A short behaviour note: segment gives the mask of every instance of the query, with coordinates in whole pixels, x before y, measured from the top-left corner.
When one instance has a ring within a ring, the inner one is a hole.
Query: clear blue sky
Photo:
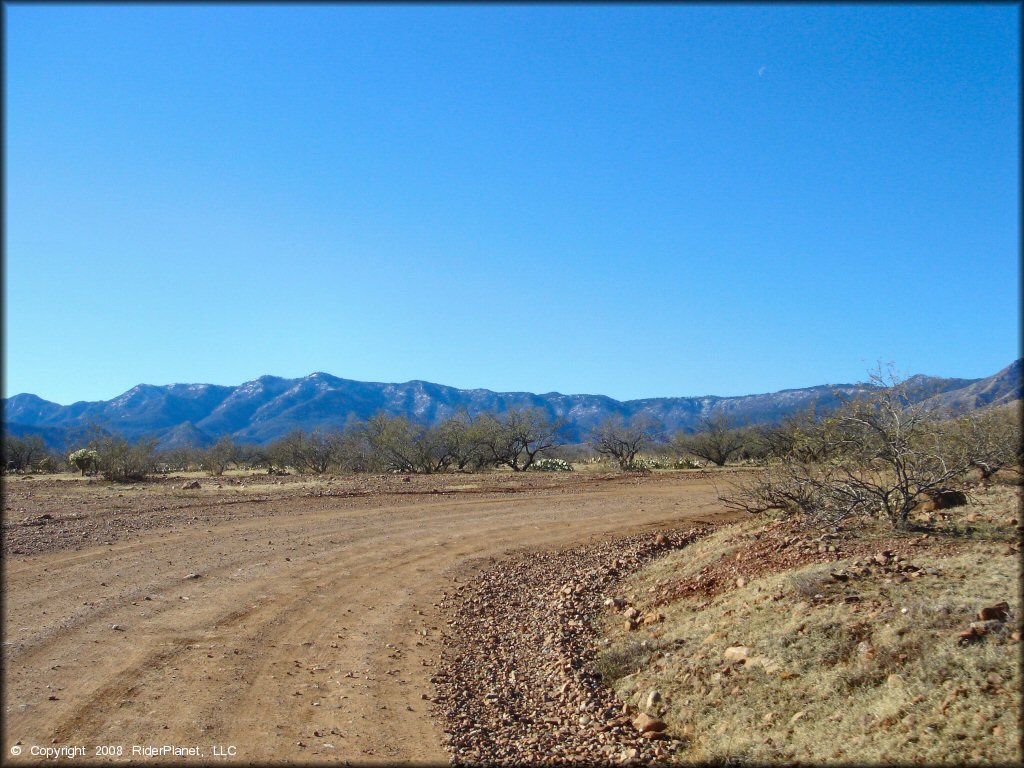
[[[674,395],[732,395],[860,380],[881,360],[903,372],[966,377],[988,376],[1018,357],[1020,12],[1018,5],[772,5],[538,6],[10,5],[6,6],[5,395],[28,391],[61,403],[112,398],[138,383],[241,383],[265,373],[295,378],[316,371],[367,381],[429,380],[458,387],[605,394],[621,399]]]

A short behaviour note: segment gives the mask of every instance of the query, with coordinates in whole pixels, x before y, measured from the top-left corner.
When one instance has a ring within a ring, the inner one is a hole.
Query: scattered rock
[[[609,597],[625,577],[669,547],[681,547],[698,537],[700,529],[664,531],[665,544],[658,544],[650,533],[558,551],[509,556],[477,574],[469,584],[459,584],[455,595],[445,597],[438,607],[448,614],[449,633],[442,636],[443,656],[431,681],[435,685],[434,710],[442,720],[453,764],[535,764],[552,761],[591,765],[629,762],[660,763],[684,745],[666,733],[664,721],[658,720],[660,692],[636,725],[638,708],[620,700],[593,668],[595,617],[611,608],[624,611],[619,616],[625,630],[634,630],[649,617],[623,599]],[[499,698],[484,698],[489,690]]]

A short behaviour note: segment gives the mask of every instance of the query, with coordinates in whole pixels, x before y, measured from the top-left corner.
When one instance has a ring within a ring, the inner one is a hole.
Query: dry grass
[[[1020,762],[1020,645],[1010,635],[1021,626],[1020,557],[1006,546],[1005,525],[997,540],[970,539],[958,551],[922,549],[911,561],[940,572],[900,582],[877,575],[838,584],[828,574],[851,563],[815,564],[759,578],[707,601],[687,597],[661,607],[665,623],[625,633],[619,621],[608,619],[605,646],[597,665],[623,698],[643,710],[650,691],[659,690],[664,699],[657,712],[669,723],[671,733],[689,738],[689,749],[678,756],[681,761],[894,763]],[[655,562],[627,586],[627,592],[645,596],[660,579],[695,573],[724,554],[731,556],[762,522],[752,521],[715,532],[691,547]],[[1017,489],[996,486],[978,493],[963,514],[976,514],[976,530],[1017,518]],[[1010,606],[1010,619],[1002,629],[973,644],[958,646],[957,633],[968,628],[979,608],[1006,600]],[[748,646],[750,659],[735,664],[722,658],[726,647]]]

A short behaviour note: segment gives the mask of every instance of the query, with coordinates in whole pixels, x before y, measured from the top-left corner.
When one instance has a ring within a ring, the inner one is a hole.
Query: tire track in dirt
[[[298,498],[274,501],[273,515],[133,535],[132,541],[91,550],[12,560],[4,576],[7,603],[4,747],[7,755],[17,739],[26,744],[192,744],[237,746],[236,761],[333,762],[343,759],[386,762],[446,762],[441,732],[420,696],[431,691],[429,680],[444,622],[435,606],[444,591],[487,559],[525,548],[548,547],[715,514],[719,506],[709,483],[649,481],[576,488],[574,493],[509,494],[494,498],[448,496],[429,500]],[[82,601],[97,603],[84,612]]]

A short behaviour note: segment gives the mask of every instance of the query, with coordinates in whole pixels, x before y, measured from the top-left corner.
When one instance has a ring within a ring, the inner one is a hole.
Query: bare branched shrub
[[[721,497],[727,508],[752,513],[759,513],[774,510],[816,519],[822,523],[835,523],[852,513],[830,507],[828,500],[828,489],[832,467],[812,464],[795,460],[772,460],[752,478],[736,483],[731,493]]]
[[[932,493],[948,489],[962,482],[967,469],[973,464],[965,441],[951,437],[949,429],[939,424],[938,417],[910,399],[905,382],[879,374],[872,376],[872,390],[846,402],[832,417],[813,423],[790,423],[788,434],[783,432],[776,443],[788,446],[786,455],[774,461],[756,478],[741,486],[723,500],[730,507],[755,513],[775,509],[833,521],[852,516],[881,516],[897,529],[907,528],[911,510]]]
[[[1020,470],[1022,459],[1022,440],[1021,417],[1018,404],[980,411],[959,417],[951,425],[949,439],[959,441],[971,467],[980,471],[982,480],[987,480],[998,471],[1005,468]]]

